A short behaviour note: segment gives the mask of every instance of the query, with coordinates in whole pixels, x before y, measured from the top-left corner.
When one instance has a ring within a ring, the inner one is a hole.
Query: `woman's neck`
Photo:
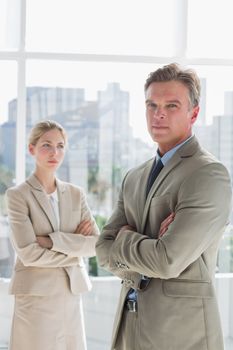
[[[45,192],[49,194],[54,192],[56,189],[56,181],[54,173],[47,173],[42,170],[38,169],[36,169],[34,173],[34,174],[37,178],[43,187],[45,191]]]

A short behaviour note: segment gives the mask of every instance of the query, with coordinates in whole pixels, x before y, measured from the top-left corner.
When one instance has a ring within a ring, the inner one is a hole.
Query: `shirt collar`
[[[57,203],[59,201],[58,196],[58,194],[57,189],[52,193],[48,194],[48,196],[53,198],[53,201],[54,199]]]
[[[177,145],[173,148],[167,152],[161,157],[159,154],[159,150],[157,150],[157,154],[156,156],[157,162],[160,158],[162,162],[165,167],[166,164],[172,157],[178,149],[191,139],[194,135],[191,135],[191,136],[181,143]]]

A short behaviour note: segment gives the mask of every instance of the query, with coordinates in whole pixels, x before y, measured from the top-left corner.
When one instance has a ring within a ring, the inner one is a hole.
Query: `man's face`
[[[146,114],[148,130],[153,140],[158,143],[160,152],[164,154],[175,146],[191,136],[193,123],[195,122],[199,111],[199,106],[192,107],[190,101],[188,88],[182,83],[178,81],[171,81],[167,82],[153,82],[148,88],[145,95],[146,97]]]

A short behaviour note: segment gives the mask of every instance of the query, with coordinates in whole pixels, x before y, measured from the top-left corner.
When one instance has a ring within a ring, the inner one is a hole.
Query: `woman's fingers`
[[[43,248],[51,249],[53,245],[53,243],[50,237],[46,236],[37,236],[37,243]]]
[[[75,233],[86,235],[90,235],[91,234],[93,229],[93,225],[91,221],[92,220],[83,220],[77,227]]]

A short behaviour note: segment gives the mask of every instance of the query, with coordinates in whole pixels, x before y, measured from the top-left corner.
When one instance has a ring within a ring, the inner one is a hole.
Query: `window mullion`
[[[174,37],[175,49],[174,47],[175,56],[179,58],[179,62],[185,63],[185,61],[187,50],[187,41],[188,19],[188,1],[186,0],[176,0],[175,3],[175,14],[174,19],[175,17],[174,30]]]
[[[25,165],[26,155],[25,153],[26,149],[25,145],[26,139],[26,76],[25,41],[26,17],[26,0],[21,0],[20,21],[20,40],[19,47],[18,70],[17,92],[18,100],[17,111],[16,134],[16,182],[17,184],[21,182],[25,179]]]

